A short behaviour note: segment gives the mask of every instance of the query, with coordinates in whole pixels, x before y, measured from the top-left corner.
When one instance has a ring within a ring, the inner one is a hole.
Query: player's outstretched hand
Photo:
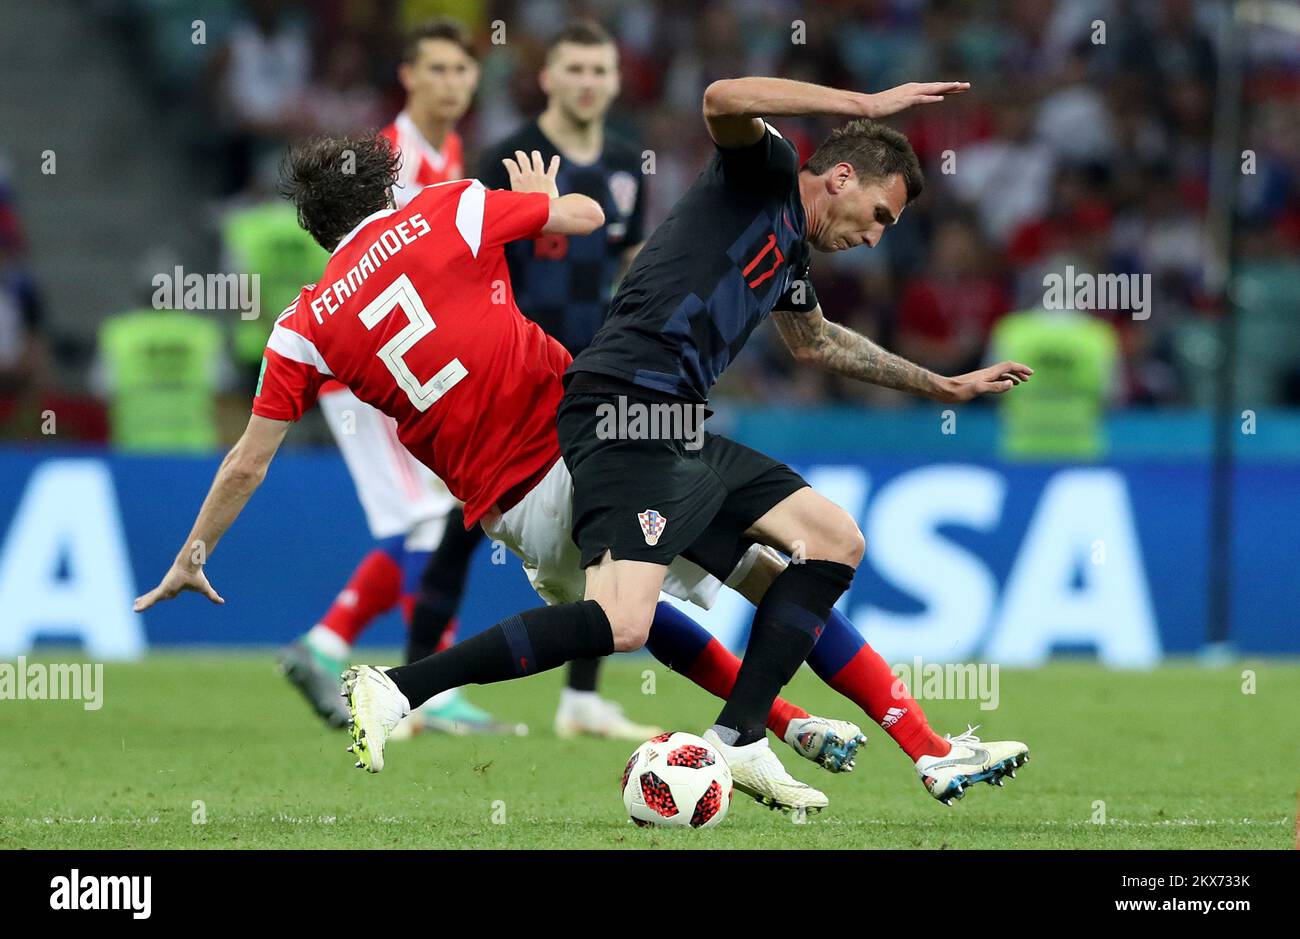
[[[935,82],[923,83],[911,82],[867,96],[867,118],[878,119],[898,113],[916,105],[940,102],[946,97],[963,93],[970,88],[970,82]]]
[[[1028,380],[1033,373],[1033,369],[1026,365],[1011,361],[1005,361],[995,365],[966,374],[947,379],[941,400],[951,403],[961,403],[985,394],[1001,394]]]
[[[224,604],[224,600],[211,585],[202,569],[192,571],[173,565],[158,586],[135,600],[133,606],[134,612],[142,612],[162,600],[172,599],[181,592],[190,591],[201,593],[214,603]]]
[[[559,194],[556,181],[560,160],[559,154],[553,156],[548,167],[545,163],[539,151],[533,150],[529,155],[520,150],[516,150],[514,158],[506,158],[502,160],[508,172],[512,190],[518,192],[540,192],[548,194],[552,198],[558,198]]]

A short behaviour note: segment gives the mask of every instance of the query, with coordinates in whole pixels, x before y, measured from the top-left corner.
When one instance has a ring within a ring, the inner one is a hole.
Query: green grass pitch
[[[955,733],[981,722],[985,739],[1014,738],[1029,742],[1033,761],[1002,789],[980,784],[950,810],[925,794],[909,762],[878,727],[864,726],[870,740],[851,775],[831,776],[774,742],[787,767],[829,794],[830,809],[800,826],[739,796],[722,826],[706,832],[641,830],[625,821],[617,781],[633,743],[590,740],[559,741],[549,732],[562,672],[470,691],[473,701],[534,728],[529,738],[455,738],[433,735],[390,745],[387,771],[373,778],[351,767],[345,734],[324,729],[273,668],[269,651],[237,653],[159,653],[138,664],[106,665],[103,709],[86,712],[80,702],[0,701],[0,720],[9,742],[0,769],[0,848],[1052,848],[1286,848],[1296,846],[1297,781],[1300,776],[1300,665],[1250,661],[1222,669],[1182,663],[1143,673],[1118,673],[1079,663],[1000,673],[1000,707],[985,713],[976,702],[923,702],[937,731]],[[716,714],[714,699],[645,657],[620,657],[608,664],[601,687],[634,717],[699,733]],[[787,696],[815,713],[865,721],[859,711],[803,669]],[[655,670],[654,695],[642,694],[644,670]],[[1242,692],[1247,668],[1255,673],[1253,694]]]

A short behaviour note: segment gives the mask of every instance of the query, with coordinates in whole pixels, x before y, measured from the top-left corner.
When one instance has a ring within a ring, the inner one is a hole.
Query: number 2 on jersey
[[[407,275],[402,274],[387,288],[360,312],[359,318],[368,331],[400,306],[409,322],[387,342],[377,353],[416,409],[423,413],[449,390],[467,376],[468,372],[459,359],[454,358],[428,381],[421,383],[404,359],[405,354],[423,338],[433,332],[436,325]]]

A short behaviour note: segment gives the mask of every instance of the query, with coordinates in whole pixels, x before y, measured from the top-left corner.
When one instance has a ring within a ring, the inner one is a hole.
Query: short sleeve
[[[511,241],[532,238],[540,234],[549,219],[550,207],[550,197],[545,193],[523,193],[506,190],[488,190],[485,194],[483,210],[482,243],[489,246],[501,245]]]
[[[321,370],[324,365],[296,359],[310,357],[310,353],[304,355],[301,349],[290,348],[308,342],[284,327],[277,325],[265,351],[251,410],[255,415],[276,420],[297,421],[315,402],[322,384],[331,376]]]
[[[799,162],[797,151],[791,143],[783,138],[771,125],[765,123],[766,131],[758,141],[746,147],[734,148],[716,147],[723,174],[728,180],[742,186],[787,187],[793,185],[798,176]]]

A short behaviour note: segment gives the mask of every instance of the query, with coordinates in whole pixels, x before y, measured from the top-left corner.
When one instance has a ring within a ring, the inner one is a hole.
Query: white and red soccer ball
[[[638,747],[626,764],[622,778],[622,791],[624,804],[632,820],[640,826],[707,828],[719,824],[727,814],[732,796],[732,778],[730,770],[721,754],[703,738],[685,732],[671,732],[657,736]]]

